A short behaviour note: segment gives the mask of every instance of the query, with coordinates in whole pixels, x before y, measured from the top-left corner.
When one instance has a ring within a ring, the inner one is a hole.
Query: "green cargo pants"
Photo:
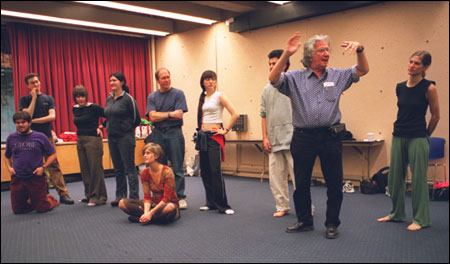
[[[429,150],[430,146],[428,137],[410,138],[398,137],[394,136],[392,142],[390,168],[388,179],[388,186],[391,197],[393,207],[389,217],[395,221],[402,221],[406,217],[405,206],[406,179],[408,164],[411,166],[412,178],[412,196],[413,218],[413,222],[422,227],[426,227],[431,225],[429,206],[429,192],[427,180]]]

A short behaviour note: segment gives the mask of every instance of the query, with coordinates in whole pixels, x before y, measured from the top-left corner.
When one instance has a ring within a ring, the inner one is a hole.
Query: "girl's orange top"
[[[173,203],[179,207],[179,200],[176,193],[176,187],[175,183],[174,174],[172,170],[167,166],[163,166],[160,183],[156,184],[153,180],[149,168],[147,168],[142,172],[141,177],[141,181],[143,186],[144,198],[144,203],[149,202],[151,203],[153,208],[162,201],[166,203]]]

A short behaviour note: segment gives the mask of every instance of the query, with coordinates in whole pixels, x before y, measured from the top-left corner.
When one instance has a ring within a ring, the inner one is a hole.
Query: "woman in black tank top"
[[[398,99],[398,110],[397,119],[394,125],[393,138],[391,148],[391,155],[390,170],[388,180],[388,186],[392,201],[393,206],[392,210],[388,216],[378,219],[378,222],[399,221],[403,221],[405,217],[405,181],[408,164],[410,165],[412,173],[412,187],[413,223],[406,228],[411,231],[416,231],[431,225],[431,221],[429,211],[429,201],[427,176],[429,147],[429,138],[435,129],[439,121],[439,107],[437,90],[434,82],[425,79],[425,73],[431,64],[431,54],[425,51],[417,51],[410,58],[408,69],[409,78],[407,81],[397,84],[396,91]],[[428,107],[430,107],[431,117],[427,128],[426,119],[426,115]]]

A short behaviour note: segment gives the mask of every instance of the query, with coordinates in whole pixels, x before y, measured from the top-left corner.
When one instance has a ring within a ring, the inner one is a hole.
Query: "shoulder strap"
[[[378,171],[377,173],[383,173],[384,171],[389,170],[389,166],[387,166],[383,168]]]

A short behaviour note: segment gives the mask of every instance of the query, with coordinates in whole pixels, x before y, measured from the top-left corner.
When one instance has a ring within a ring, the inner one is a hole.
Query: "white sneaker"
[[[186,210],[188,207],[186,199],[181,199],[180,201],[179,199],[180,210]]]
[[[235,211],[231,209],[227,209],[225,212],[226,215],[234,215],[235,213]]]
[[[201,208],[200,206],[200,211],[208,211],[211,209],[207,206],[202,206]]]
[[[343,190],[341,190],[345,193],[354,193],[355,191],[355,190],[351,182],[350,181],[346,181],[343,187]]]

